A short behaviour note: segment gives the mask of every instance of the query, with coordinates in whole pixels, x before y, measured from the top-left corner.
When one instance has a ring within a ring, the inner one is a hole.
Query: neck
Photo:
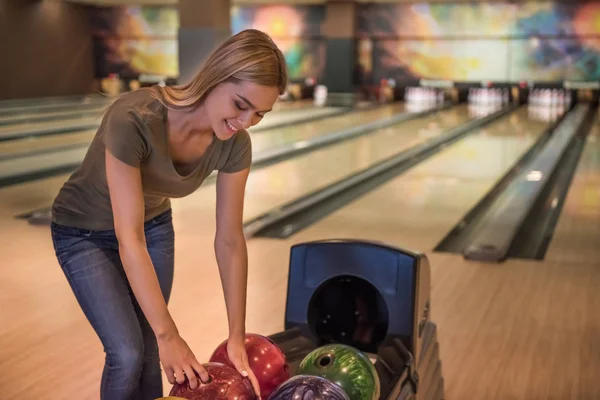
[[[211,125],[207,117],[204,105],[201,105],[192,110],[181,111],[168,109],[168,119],[169,131],[176,136],[187,137],[192,134],[199,135],[212,135],[213,133]]]

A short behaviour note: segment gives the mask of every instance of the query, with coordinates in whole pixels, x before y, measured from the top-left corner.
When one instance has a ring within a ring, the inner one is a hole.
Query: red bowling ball
[[[261,335],[250,333],[246,334],[245,345],[248,356],[249,365],[258,380],[261,393],[261,399],[267,399],[277,386],[286,381],[290,376],[288,364],[284,354],[278,346],[268,338]],[[227,341],[223,341],[213,353],[210,359],[211,362],[217,362],[233,366],[228,357],[227,352]]]
[[[175,383],[169,395],[179,398],[190,400],[252,400],[256,399],[252,386],[249,380],[241,376],[235,368],[219,363],[206,363],[201,365],[206,369],[209,376],[209,382],[203,383],[198,377],[199,385],[196,389],[191,389],[187,381],[182,384]]]

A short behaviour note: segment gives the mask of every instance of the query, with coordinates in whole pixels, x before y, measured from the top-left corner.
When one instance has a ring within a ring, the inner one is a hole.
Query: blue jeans
[[[125,274],[119,254],[118,243],[114,230],[93,231],[63,226],[52,223],[51,232],[57,259],[85,315],[101,340],[106,356],[101,385],[101,399],[120,400],[150,400],[163,396],[161,369],[156,338],[139,305],[136,300]],[[154,266],[164,298],[168,302],[172,286],[174,267],[174,234],[171,209],[144,224],[148,251]]]

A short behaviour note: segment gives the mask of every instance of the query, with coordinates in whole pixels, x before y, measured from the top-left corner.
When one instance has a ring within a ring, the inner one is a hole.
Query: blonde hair
[[[159,100],[167,106],[182,108],[192,107],[203,101],[208,94],[218,85],[224,82],[234,82],[249,81],[256,84],[267,86],[277,86],[281,95],[285,92],[288,78],[286,62],[281,51],[266,33],[253,29],[247,29],[229,38],[215,50],[210,55],[194,78],[187,84],[161,87],[157,86],[154,88],[161,94]]]

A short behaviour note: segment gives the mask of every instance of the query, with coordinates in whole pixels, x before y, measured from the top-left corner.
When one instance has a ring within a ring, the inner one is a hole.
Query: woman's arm
[[[170,383],[175,383],[174,375],[178,383],[183,383],[185,379],[184,372],[188,377],[193,388],[197,385],[196,376],[192,370],[196,370],[204,381],[208,380],[208,375],[204,369],[198,362],[187,345],[180,337],[174,322],[169,312],[160,288],[157,276],[147,249],[144,230],[144,204],[140,168],[129,165],[119,160],[107,148],[106,155],[106,167],[107,179],[113,212],[116,235],[119,243],[119,252],[129,283],[138,302],[145,316],[157,337],[161,352],[160,357]]]
[[[217,226],[214,243],[216,256],[219,267],[228,315],[229,329],[230,336],[244,337],[245,333],[245,326],[247,283],[247,254],[246,243],[243,231],[243,207],[245,188],[249,170],[245,169],[235,173],[219,173],[217,180],[217,201],[216,216]]]
[[[243,231],[243,209],[245,189],[249,172],[249,168],[233,173],[219,173],[217,179],[217,203],[216,214],[217,226],[214,245],[222,283],[229,323],[228,356],[240,373],[247,374],[252,383],[257,396],[260,396],[258,381],[250,369],[248,363],[245,348],[245,325],[248,263],[246,243]]]
[[[167,309],[146,245],[144,229],[144,203],[141,184],[140,169],[130,166],[115,158],[110,152],[106,150],[106,163],[107,179],[112,206],[116,234],[119,244],[119,250],[125,271],[131,286],[147,318],[157,337],[167,336],[176,334],[176,327]]]

